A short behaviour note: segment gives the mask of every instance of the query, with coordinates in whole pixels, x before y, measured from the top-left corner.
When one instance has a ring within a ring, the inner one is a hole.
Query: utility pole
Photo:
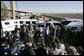
[[[10,8],[12,15],[12,19],[15,19],[15,12],[14,1],[10,1]]]
[[[1,10],[2,8],[2,18],[5,18],[6,16],[6,12],[5,8],[6,10],[5,6],[6,7],[3,0],[2,2],[1,0],[2,5],[1,3],[2,7]]]

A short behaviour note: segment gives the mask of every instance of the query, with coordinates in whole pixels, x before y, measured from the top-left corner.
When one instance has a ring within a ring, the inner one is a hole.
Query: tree
[[[1,17],[3,18],[7,18],[8,17],[8,13],[9,11],[7,7],[4,3],[5,2],[1,2]]]

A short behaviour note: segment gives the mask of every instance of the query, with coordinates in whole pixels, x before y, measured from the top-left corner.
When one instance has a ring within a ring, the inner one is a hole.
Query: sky
[[[14,7],[18,10],[30,11],[38,13],[83,13],[83,1],[15,1],[15,3],[16,7]],[[9,1],[4,1],[7,6],[9,6]]]

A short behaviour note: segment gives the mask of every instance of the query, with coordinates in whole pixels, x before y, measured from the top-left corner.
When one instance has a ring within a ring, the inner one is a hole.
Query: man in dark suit
[[[49,39],[50,35],[50,30],[48,25],[44,30],[44,34],[45,44],[47,46],[49,46],[49,41],[50,43]]]
[[[22,27],[21,25],[20,31],[20,35],[21,41],[24,41],[25,40],[27,36],[26,29],[25,25],[23,25]]]
[[[35,31],[34,38],[35,43],[38,43],[40,35],[40,31],[38,27],[37,29],[35,29],[34,33]]]
[[[54,34],[54,30],[55,30],[52,25],[50,28],[50,42],[54,41],[53,40]]]
[[[54,36],[53,40],[54,42],[54,39],[58,38],[58,40],[60,35],[61,29],[59,26],[55,26],[54,32]]]
[[[25,44],[26,47],[25,48],[21,53],[21,55],[36,55],[36,54],[33,48],[32,47],[32,38],[28,38]]]
[[[20,31],[17,29],[13,35],[13,40],[15,43],[16,39],[20,40]]]
[[[19,29],[17,24],[16,26],[15,24],[15,30]]]

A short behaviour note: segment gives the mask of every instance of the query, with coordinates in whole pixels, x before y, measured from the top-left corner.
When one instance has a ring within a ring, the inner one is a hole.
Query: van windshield
[[[10,23],[9,22],[5,22],[5,25],[9,25]]]
[[[64,25],[66,25],[70,23],[72,21],[62,21],[61,23]]]

